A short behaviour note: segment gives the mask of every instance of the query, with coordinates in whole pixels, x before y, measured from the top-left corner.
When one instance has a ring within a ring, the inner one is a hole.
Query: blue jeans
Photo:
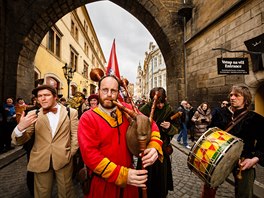
[[[178,137],[177,140],[179,143],[181,140],[182,137],[183,139],[183,145],[186,146],[188,145],[187,140],[188,136],[187,138],[187,129],[186,124],[182,123],[181,126],[180,132]]]

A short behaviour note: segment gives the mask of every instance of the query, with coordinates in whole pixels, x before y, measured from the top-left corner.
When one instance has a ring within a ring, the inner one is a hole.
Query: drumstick
[[[239,165],[239,171],[237,175],[237,179],[241,180],[242,179],[242,175],[241,172],[242,174],[242,170],[241,161],[242,163],[245,159],[246,158],[242,157],[240,162]]]

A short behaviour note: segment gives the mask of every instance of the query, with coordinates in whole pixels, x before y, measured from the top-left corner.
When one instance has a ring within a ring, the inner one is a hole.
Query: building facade
[[[143,72],[140,62],[139,63],[139,64],[137,68],[136,82],[135,91],[135,100],[139,99],[143,97],[144,97],[143,92],[143,81],[142,76],[143,78]]]
[[[82,6],[69,13],[60,19],[48,32],[43,39],[37,51],[34,63],[35,69],[35,79],[37,83],[41,81],[45,84],[50,84],[57,88],[59,96],[68,97],[68,89],[69,87],[69,97],[74,96],[77,91],[84,93],[86,97],[96,92],[97,83],[90,79],[89,74],[92,68],[100,68],[105,72],[105,58],[89,15],[85,6]],[[72,79],[68,87],[68,83],[64,75],[62,67],[66,65],[74,71]]]
[[[264,0],[220,0],[216,1],[204,0],[177,0],[173,1],[161,0],[135,1],[118,0],[112,1],[136,17],[146,28],[154,38],[162,53],[166,66],[166,83],[168,100],[173,107],[178,106],[181,100],[187,99],[195,106],[206,100],[212,106],[218,105],[219,100],[225,99],[231,85],[241,83],[250,87],[254,100],[254,109],[258,112],[264,112],[263,108],[264,100],[263,70],[252,63],[252,56],[246,53],[231,53],[227,51],[211,50],[215,48],[222,48],[233,51],[250,50],[243,43],[262,35],[264,26],[263,17]],[[36,52],[44,37],[54,24],[65,15],[86,4],[101,1],[77,0],[72,1],[66,0],[55,1],[51,0],[37,0],[33,1],[19,0],[11,0],[7,1],[0,1],[0,89],[0,98],[25,96],[30,99],[31,93],[27,90],[32,90],[34,86],[34,73]],[[217,74],[217,59],[222,57],[234,58],[248,58],[249,66],[249,75],[237,75]],[[264,54],[264,50],[258,51]]]
[[[189,4],[183,5],[182,9],[177,13],[183,15],[184,43],[184,62],[183,67],[185,70],[185,76],[184,81],[186,93],[185,94],[186,98],[196,106],[205,101],[206,101],[212,106],[217,106],[221,100],[228,100],[228,95],[230,87],[235,84],[240,84],[248,86],[253,96],[253,109],[264,116],[264,55],[263,57],[264,49],[263,45],[264,41],[264,0],[243,1],[239,0],[222,0],[216,1],[212,4],[211,0],[194,0]],[[225,58],[248,59],[248,74],[239,73],[238,69],[233,69],[234,73],[230,72],[225,74],[219,72],[219,66],[218,60],[225,60]],[[256,52],[260,54],[254,55],[250,52]]]
[[[167,90],[166,77],[166,66],[161,52],[157,45],[156,45],[152,42],[150,42],[149,46],[148,51],[145,52],[144,64],[142,69],[141,70],[141,65],[139,63],[137,74],[137,80],[136,84],[137,96],[139,98],[144,98],[148,99],[150,90],[155,87],[162,87],[166,90]]]

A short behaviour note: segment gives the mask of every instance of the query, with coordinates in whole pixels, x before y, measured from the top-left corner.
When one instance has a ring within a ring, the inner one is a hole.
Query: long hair
[[[250,91],[248,87],[241,85],[234,85],[233,87],[232,85],[230,92],[232,92],[233,90],[233,92],[241,94],[244,98],[244,107],[249,108],[250,105],[252,101],[252,96]]]
[[[159,95],[158,102],[163,103],[167,102],[166,101],[166,97],[167,98],[165,89],[161,87],[157,87],[153,88],[150,92],[150,98],[152,101],[154,97],[157,90],[159,93]]]

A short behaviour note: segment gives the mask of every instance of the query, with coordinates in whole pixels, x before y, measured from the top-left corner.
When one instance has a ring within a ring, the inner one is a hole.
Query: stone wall
[[[5,41],[1,40],[0,45],[4,42],[6,46],[0,46],[2,53],[0,57],[6,57],[0,64],[0,67],[3,72],[0,77],[3,79],[0,85],[0,100],[8,96],[12,96],[15,98],[23,95],[25,99],[30,99],[31,93],[27,90],[32,90],[34,86],[34,58],[41,41],[49,29],[63,16],[74,9],[87,3],[95,2],[99,0],[92,1],[88,0],[8,0],[1,4],[1,10],[6,10],[6,17],[3,22],[7,25],[1,35],[6,35]],[[177,14],[179,6],[182,2],[181,0],[146,0],[142,1],[138,0],[129,1],[125,0],[111,0],[128,11],[138,19],[149,31],[152,34],[160,48],[166,62],[168,77],[167,81],[168,99],[173,106],[178,103],[181,99],[185,97],[184,75],[183,64],[183,48],[182,25]],[[2,4],[6,4],[3,8]]]
[[[210,7],[209,0],[203,1],[195,1],[194,7],[193,18],[186,24],[186,31],[187,37],[185,42],[186,46],[187,62],[187,91],[187,98],[196,106],[205,101],[214,106],[223,99],[227,99],[228,92],[231,85],[241,83],[249,86],[253,94],[264,80],[264,71],[254,72],[252,70],[252,63],[249,54],[239,53],[223,52],[211,49],[216,48],[224,48],[230,50],[248,50],[244,44],[245,41],[260,35],[264,32],[264,0],[240,1],[231,0],[219,1],[229,6],[223,8],[219,5]],[[221,57],[244,57],[249,59],[249,75],[219,75],[217,71],[217,58]],[[200,21],[206,22],[204,26]],[[218,11],[216,6],[220,6]],[[222,12],[218,13],[220,9]]]

